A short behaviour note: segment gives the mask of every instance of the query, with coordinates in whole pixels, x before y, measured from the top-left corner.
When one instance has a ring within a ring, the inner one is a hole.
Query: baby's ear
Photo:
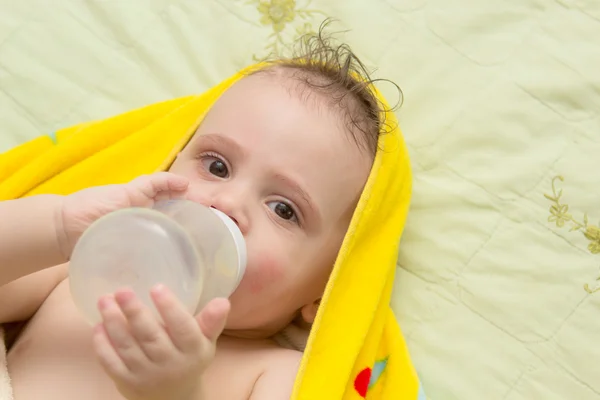
[[[315,301],[302,307],[300,311],[302,316],[303,321],[309,324],[313,323],[316,317],[321,300],[320,298]]]

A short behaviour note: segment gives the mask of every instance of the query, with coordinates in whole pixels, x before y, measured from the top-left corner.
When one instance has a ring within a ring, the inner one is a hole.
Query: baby
[[[134,400],[244,399],[263,400],[289,400],[302,353],[279,347],[271,338],[294,321],[310,326],[316,315],[321,297],[357,203],[370,172],[381,126],[381,107],[368,87],[369,79],[362,65],[346,46],[332,47],[319,35],[303,42],[303,53],[296,57],[276,61],[238,81],[215,102],[193,137],[166,172],[140,177],[127,184],[90,188],[68,196],[37,196],[0,203],[0,323],[29,321],[9,351],[7,359],[15,400],[61,399]],[[90,223],[109,212],[126,207],[151,207],[155,201],[167,198],[184,198],[221,210],[235,221],[246,239],[248,254],[247,271],[237,291],[228,299],[215,299],[195,316],[188,314],[167,287],[159,285],[151,290],[151,296],[165,323],[160,323],[132,292],[124,289],[100,298],[97,304],[103,319],[99,326],[89,327],[77,311],[70,297],[66,262],[78,238]]]

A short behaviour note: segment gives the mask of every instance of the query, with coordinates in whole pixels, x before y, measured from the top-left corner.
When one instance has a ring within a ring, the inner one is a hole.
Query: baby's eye
[[[202,159],[203,166],[212,174],[220,178],[227,178],[229,174],[228,168],[225,162],[218,158],[213,156],[207,156]]]
[[[295,222],[297,221],[297,217],[296,213],[292,207],[288,204],[284,202],[280,201],[273,201],[268,203],[269,208],[274,211],[276,215],[285,220]]]

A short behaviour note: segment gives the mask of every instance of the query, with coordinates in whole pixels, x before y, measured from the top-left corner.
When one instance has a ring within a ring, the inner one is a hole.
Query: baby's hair
[[[318,33],[308,34],[300,38],[296,44],[291,57],[267,61],[270,65],[254,73],[282,71],[288,70],[292,72],[292,77],[299,81],[298,89],[305,95],[304,90],[308,89],[321,95],[328,100],[329,106],[342,112],[344,121],[353,138],[358,145],[364,148],[374,157],[377,150],[379,135],[390,131],[395,128],[386,123],[386,112],[391,111],[381,103],[373,92],[371,88],[374,83],[381,80],[373,80],[361,60],[355,55],[347,44],[334,45],[332,39],[323,32],[330,21],[326,20],[320,27]],[[391,83],[398,91],[402,100],[402,93],[399,87],[391,81],[383,80]]]

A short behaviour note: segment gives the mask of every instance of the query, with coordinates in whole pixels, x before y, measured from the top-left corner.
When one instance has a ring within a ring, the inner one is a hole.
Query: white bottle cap
[[[238,258],[238,271],[235,290],[239,284],[245,272],[247,260],[247,251],[245,241],[243,235],[235,221],[222,212],[217,209],[211,207],[211,209],[224,223],[232,237],[234,241],[237,252]]]

